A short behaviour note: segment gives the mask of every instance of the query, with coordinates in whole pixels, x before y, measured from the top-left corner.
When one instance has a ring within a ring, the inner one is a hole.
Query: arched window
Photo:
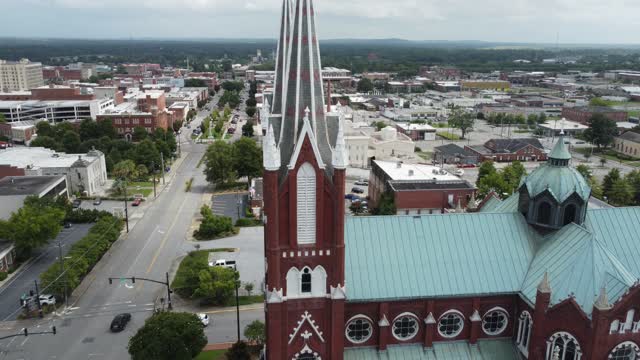
[[[530,339],[532,326],[533,321],[531,316],[528,311],[523,311],[519,318],[519,325],[518,330],[517,343],[518,347],[522,353],[528,356],[528,347]]]
[[[545,201],[542,201],[538,206],[537,218],[537,222],[541,224],[550,224],[551,220],[551,204]]]
[[[300,288],[302,294],[311,293],[312,289],[312,274],[309,268],[305,268],[302,272],[301,279],[301,284]]]
[[[287,297],[292,298],[298,297],[300,294],[300,272],[297,268],[293,267],[287,272],[286,279],[286,283],[287,287],[286,292]]]
[[[373,333],[373,323],[371,319],[363,315],[356,315],[349,320],[345,329],[345,333],[350,342],[357,344],[361,344],[365,342],[370,339]]]
[[[640,349],[635,343],[631,342],[623,342],[615,347],[611,352],[607,360],[635,360],[640,359]]]
[[[318,297],[325,296],[327,293],[326,284],[327,274],[325,270],[322,266],[318,265],[313,271],[311,277],[312,284],[311,288],[311,292],[314,297]]]
[[[498,307],[490,310],[484,315],[482,322],[482,327],[484,332],[488,335],[494,336],[502,333],[506,328],[508,324],[508,313],[503,309]]]
[[[577,210],[577,206],[574,204],[569,204],[564,208],[563,225],[567,225],[575,221],[576,217]]]
[[[297,173],[297,236],[299,244],[314,244],[316,241],[316,175],[315,170],[311,164],[307,162],[301,166]]]
[[[547,343],[547,347],[546,360],[580,360],[583,355],[577,340],[570,334],[565,332],[559,332],[550,337]]]

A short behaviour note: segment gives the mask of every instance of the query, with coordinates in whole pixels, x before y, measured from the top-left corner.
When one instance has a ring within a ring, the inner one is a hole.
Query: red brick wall
[[[19,168],[10,166],[8,165],[0,165],[0,179],[1,179],[8,176],[23,176],[26,174],[25,173],[24,169]]]
[[[466,189],[462,190],[458,189],[453,189],[451,190],[427,190],[405,191],[399,191],[394,193],[395,199],[395,205],[397,209],[423,209],[427,208],[432,209],[440,209],[451,208],[448,203],[448,194],[454,194],[454,208],[459,198],[463,208],[467,206],[468,201],[468,197],[470,198],[474,191],[473,189]]]
[[[37,89],[32,89],[32,99],[39,100],[91,100],[95,99],[95,95],[91,94],[81,94],[80,88],[41,88]]]
[[[595,113],[584,109],[576,108],[563,108],[562,112],[562,116],[567,119],[573,121],[578,122],[585,125],[588,125],[590,119]],[[628,113],[623,111],[612,111],[603,113],[606,117],[617,122],[624,122],[628,121]]]

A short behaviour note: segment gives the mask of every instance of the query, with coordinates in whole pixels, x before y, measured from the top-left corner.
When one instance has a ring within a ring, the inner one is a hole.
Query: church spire
[[[276,62],[276,66],[274,90],[272,113],[275,114],[281,114],[284,105],[288,71],[287,70],[288,49],[290,40],[291,20],[291,9],[290,0],[283,0],[282,11],[281,25],[278,43]]]
[[[558,141],[552,150],[549,156],[550,161],[551,165],[560,166],[568,166],[569,162],[572,158],[571,154],[568,149],[564,139],[564,129],[562,129],[559,137]],[[563,125],[566,120],[563,119]]]

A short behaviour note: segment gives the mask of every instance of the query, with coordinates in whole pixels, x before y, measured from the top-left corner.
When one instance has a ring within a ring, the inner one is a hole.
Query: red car
[[[141,204],[142,200],[138,198],[136,199],[132,202],[132,206],[139,206]]]
[[[477,167],[473,164],[458,164],[457,167],[460,168],[474,168]]]

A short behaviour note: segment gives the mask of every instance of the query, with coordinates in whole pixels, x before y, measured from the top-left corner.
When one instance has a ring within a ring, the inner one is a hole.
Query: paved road
[[[86,289],[84,293],[77,293],[69,312],[59,317],[41,322],[42,326],[57,325],[59,335],[31,336],[25,338],[0,341],[0,360],[19,359],[63,359],[67,360],[106,359],[120,360],[129,358],[126,348],[127,342],[153,310],[154,302],[165,294],[165,289],[157,284],[138,282],[133,286],[126,284],[108,285],[107,276],[134,276],[163,280],[166,272],[177,266],[174,260],[181,251],[194,216],[198,211],[203,199],[203,193],[207,185],[201,170],[195,167],[205,151],[205,146],[192,144],[187,140],[188,132],[183,132],[181,139],[183,161],[177,166],[175,177],[167,182],[167,186],[156,199],[145,204],[143,217],[137,219],[129,234],[119,239],[78,289]],[[113,334],[108,331],[109,324],[114,315],[123,312],[130,312],[133,316],[126,330],[118,334]],[[0,326],[0,336],[18,332],[22,324]],[[194,181],[191,193],[185,193],[183,184],[193,176]],[[202,120],[202,112],[196,120],[196,124]]]
[[[45,247],[35,251],[31,262],[25,265],[9,280],[0,288],[0,320],[4,321],[9,320],[15,320],[20,313],[19,300],[22,294],[28,294],[31,289],[35,292],[35,287],[34,280],[39,280],[39,275],[55,262],[58,261],[59,251],[58,243],[62,244],[62,248],[63,254],[66,254],[71,246],[87,234],[91,225],[83,224],[78,225],[74,225],[69,229],[63,229],[55,240]]]

